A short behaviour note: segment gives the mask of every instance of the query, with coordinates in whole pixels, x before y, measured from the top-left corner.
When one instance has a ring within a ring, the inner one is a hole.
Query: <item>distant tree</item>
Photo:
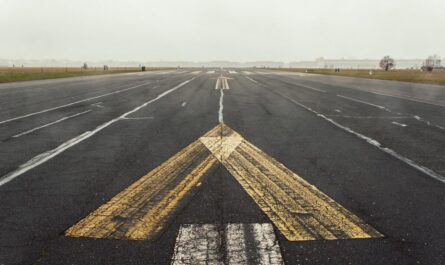
[[[88,69],[88,66],[86,62],[85,62],[82,67],[84,69]]]
[[[389,56],[384,56],[380,61],[379,66],[386,71],[388,71],[390,69],[394,68],[396,64],[395,65],[395,60]]]
[[[440,68],[441,68],[441,58],[437,55],[432,55],[434,56],[429,56],[424,62],[423,61],[422,70],[431,71],[433,71],[433,69]]]

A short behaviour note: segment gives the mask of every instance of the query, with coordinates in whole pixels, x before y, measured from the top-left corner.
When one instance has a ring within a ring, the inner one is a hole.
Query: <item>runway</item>
[[[187,69],[0,84],[0,264],[443,264],[445,239],[445,86],[285,72],[262,69],[227,69]]]

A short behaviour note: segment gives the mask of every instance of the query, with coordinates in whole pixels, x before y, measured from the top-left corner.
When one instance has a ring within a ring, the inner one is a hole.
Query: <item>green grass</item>
[[[110,68],[109,70],[105,71],[100,68],[90,68],[86,70],[78,68],[56,67],[27,67],[23,68],[15,67],[17,68],[7,67],[0,67],[0,83],[20,81],[50,79],[70,77],[84,76],[99,75],[120,73],[139,72],[141,68],[135,67],[122,67]],[[160,70],[162,68],[146,68],[146,71]]]
[[[340,72],[335,72],[334,69],[314,69],[292,68],[276,68],[272,70],[277,70],[295,72],[301,72],[305,73],[307,69],[309,73],[328,75],[335,75],[340,76],[355,77],[372,79],[391,80],[411,82],[420,83],[425,83],[434,84],[445,85],[445,70],[439,70],[431,72],[423,72],[419,70],[392,70],[385,72],[384,70],[346,69],[340,69]],[[372,71],[372,75],[370,75],[370,71]]]

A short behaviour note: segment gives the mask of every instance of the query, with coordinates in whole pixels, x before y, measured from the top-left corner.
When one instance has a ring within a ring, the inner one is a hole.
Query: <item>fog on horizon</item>
[[[326,58],[381,58],[384,54],[399,58],[424,58],[433,54],[445,55],[445,0],[416,1],[412,0],[377,0],[373,1],[341,0],[319,0],[311,1],[289,0],[276,1],[196,0],[184,1],[178,0],[138,1],[108,0],[93,1],[29,0],[0,0],[0,31],[2,36],[0,43],[0,58],[19,59],[46,59],[95,60],[204,61],[218,60],[241,61],[255,61],[262,60],[281,61],[310,60],[322,56]]]

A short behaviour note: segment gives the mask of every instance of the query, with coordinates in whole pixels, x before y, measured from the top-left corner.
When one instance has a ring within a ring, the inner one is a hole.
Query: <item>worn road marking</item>
[[[257,81],[247,76],[245,76],[247,79],[255,83],[259,83]]]
[[[248,71],[244,71],[242,72],[246,75],[249,75],[254,74],[252,72]]]
[[[195,74],[196,75],[201,73],[201,71],[193,71],[195,72],[191,72],[191,74]]]
[[[393,121],[392,124],[402,127],[406,127],[408,125],[400,123]]]
[[[180,227],[176,241],[174,253],[172,260],[172,265],[199,264],[212,264],[245,265],[251,264],[266,265],[273,265],[284,264],[281,254],[278,242],[271,224],[243,224],[237,223],[224,225],[210,224],[187,224]],[[253,240],[248,242],[248,238]]]
[[[202,177],[217,161],[200,141],[195,141],[162,164],[138,180],[75,225],[68,229],[65,234],[74,237],[85,237],[142,240],[150,238],[158,233],[163,227],[168,216],[179,207],[181,201],[186,195],[191,190],[199,183]]]
[[[216,72],[212,70],[213,71],[207,71],[207,74],[214,74]]]
[[[311,112],[329,122],[339,128],[345,131],[354,135],[360,139],[364,140],[368,143],[376,147],[380,150],[388,154],[401,161],[427,175],[445,184],[445,177],[428,168],[418,164],[414,161],[408,158],[401,155],[393,150],[383,146],[377,141],[360,133],[356,132],[348,127],[344,126],[322,114],[303,104],[287,96],[277,92],[281,96],[287,99],[297,105]]]
[[[21,165],[15,170],[4,175],[0,177],[0,186],[5,184],[19,176],[40,165],[46,162],[68,149],[87,139],[111,125],[125,118],[129,115],[136,112],[150,104],[160,99],[183,86],[195,79],[196,78],[192,78],[183,82],[172,88],[160,94],[156,97],[135,108],[132,110],[125,113],[120,116],[100,125],[93,130],[88,131],[69,140],[63,143],[57,147],[53,149],[38,155]]]
[[[339,97],[352,101],[364,104],[375,107],[381,109],[387,109],[383,106],[382,106],[374,104],[367,102],[357,99],[344,96],[340,95],[336,95]]]
[[[185,107],[187,104],[187,102],[182,102],[181,105],[181,107]]]
[[[316,88],[314,87],[301,84],[293,84],[296,86],[305,88],[313,90],[319,92],[323,93],[327,93],[327,91],[322,89]]]
[[[59,123],[68,119],[76,117],[87,113],[91,112],[91,110],[87,110],[73,115],[67,116],[52,122],[39,126],[24,132],[20,133],[11,137],[16,138],[17,138],[22,136],[44,128]]]
[[[146,117],[124,117],[123,120],[143,120],[154,119],[154,117],[150,116]]]
[[[237,72],[236,71],[230,70],[229,73],[232,74],[237,74]]]
[[[330,240],[337,239],[382,237],[381,234],[348,211],[299,176],[288,169],[283,165],[267,155],[244,139],[237,133],[223,124],[212,133],[200,139],[218,160],[229,171],[288,240],[295,241],[326,239]]]
[[[327,115],[327,114],[323,116],[330,117],[348,118],[357,119],[411,119],[414,117],[408,116],[361,116],[343,115]]]
[[[62,105],[56,107],[50,108],[32,113],[31,113],[17,117],[8,119],[6,120],[0,121],[0,125],[6,123],[25,118],[44,113],[62,108],[64,108],[70,106],[87,101],[112,95],[120,93],[140,87],[151,83],[151,81],[142,84],[115,91],[97,96],[77,101]]]
[[[140,240],[150,238],[160,232],[174,212],[180,208],[181,202],[194,187],[198,187],[204,174],[214,165],[219,162],[231,173],[244,189],[287,239],[291,241],[298,241],[324,239],[330,240],[339,239],[381,237],[381,234],[303,179],[248,142],[240,135],[227,126],[221,123],[158,167],[147,174],[82,220],[66,231],[66,235],[76,237],[86,237]],[[256,227],[258,234],[270,233],[270,229]],[[260,241],[260,245],[268,241]]]
[[[215,85],[215,89],[222,89],[229,90],[230,88],[227,80],[232,78],[228,78],[221,75],[222,76],[218,77]]]

